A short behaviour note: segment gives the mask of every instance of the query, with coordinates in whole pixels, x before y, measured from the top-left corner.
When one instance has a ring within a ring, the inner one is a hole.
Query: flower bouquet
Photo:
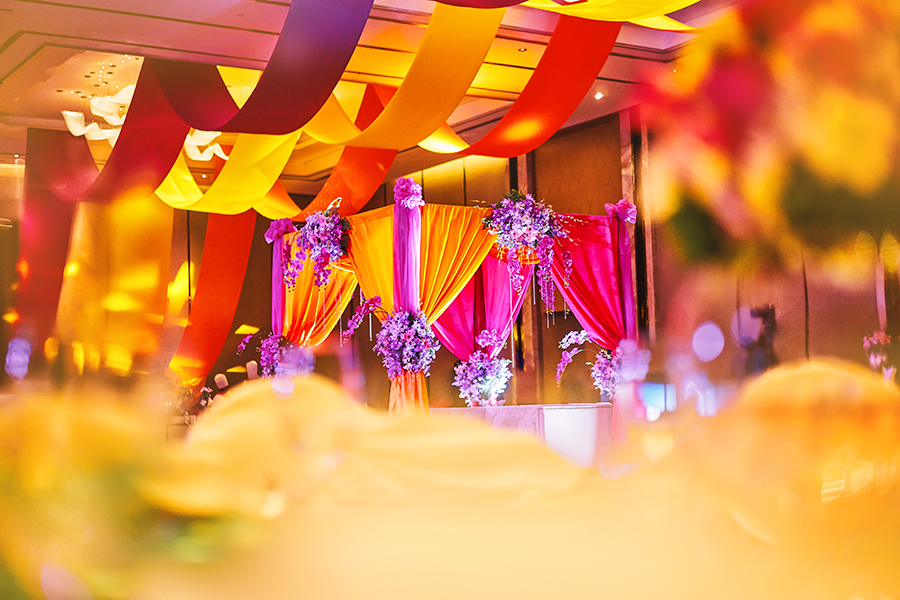
[[[614,351],[604,348],[599,348],[593,361],[591,371],[594,387],[607,395],[611,401],[615,400],[620,380],[619,372],[622,366],[623,350],[618,346]],[[584,350],[583,348],[575,347],[570,350],[568,348],[585,344],[588,340],[588,335],[585,330],[568,332],[558,346],[564,350],[556,371],[556,381],[559,383],[567,366],[573,361],[573,357]]]
[[[461,398],[465,400],[467,406],[495,406],[502,403],[497,397],[505,390],[512,373],[509,369],[511,361],[507,359],[497,358],[491,358],[490,353],[483,350],[479,350],[472,353],[468,360],[460,362],[455,368],[455,376],[453,385],[459,388]],[[484,330],[476,338],[476,342],[481,348],[485,349],[492,345],[498,349],[502,347],[502,340],[495,330]]]
[[[435,335],[428,324],[425,315],[420,311],[398,311],[389,315],[382,323],[382,328],[376,335],[375,349],[382,357],[384,365],[390,378],[398,377],[403,371],[423,372],[427,377],[430,373],[430,367],[440,346]]]
[[[302,270],[302,261],[309,256],[313,259],[313,266],[316,286],[321,287],[327,285],[330,281],[331,272],[330,265],[338,261],[346,254],[349,247],[349,235],[350,225],[348,220],[341,217],[338,211],[341,198],[338,198],[328,206],[326,210],[314,212],[308,216],[305,222],[301,223],[295,242],[298,248],[292,266],[298,259]]]
[[[497,245],[507,251],[507,263],[513,286],[517,291],[521,291],[524,280],[521,270],[521,262],[531,254],[538,258],[537,275],[542,299],[548,311],[552,311],[554,306],[554,295],[551,265],[554,253],[554,239],[566,237],[566,232],[559,222],[551,207],[535,200],[531,194],[523,194],[517,190],[511,190],[499,203],[492,205],[492,213],[482,220],[484,227],[497,236]],[[567,280],[571,270],[571,257],[565,261]]]

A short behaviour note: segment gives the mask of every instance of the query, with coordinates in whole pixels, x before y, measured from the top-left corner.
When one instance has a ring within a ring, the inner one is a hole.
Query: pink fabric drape
[[[568,238],[557,239],[552,268],[554,281],[573,313],[592,341],[604,348],[615,349],[623,338],[636,336],[633,301],[626,301],[631,295],[630,242],[625,224],[619,218],[593,215],[562,215],[569,234]],[[573,262],[572,273],[568,287],[564,282],[564,270],[562,254],[558,249],[567,249],[571,254]],[[627,262],[627,272],[623,266]]]
[[[485,329],[497,331],[503,341],[509,337],[513,323],[521,308],[531,277],[533,265],[525,265],[523,269],[526,283],[519,292],[515,290],[509,276],[507,263],[489,255],[462,291],[432,326],[442,345],[461,360],[467,360],[478,348],[474,338]],[[485,349],[491,358],[496,358],[503,346],[490,346]]]

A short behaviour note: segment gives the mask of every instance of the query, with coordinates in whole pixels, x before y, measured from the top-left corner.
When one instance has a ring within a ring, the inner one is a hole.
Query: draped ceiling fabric
[[[481,348],[476,345],[475,337],[485,329],[497,331],[502,340],[508,339],[527,292],[534,265],[524,265],[525,284],[519,292],[515,290],[510,279],[507,263],[488,255],[475,274],[432,326],[442,345],[461,360],[468,360],[472,353]],[[502,345],[492,345],[484,350],[493,359],[499,355]]]
[[[28,335],[33,346],[43,347],[44,341],[53,335],[75,208],[72,190],[84,189],[96,177],[97,169],[84,141],[65,132],[36,129],[29,129],[27,134],[23,213],[20,230],[20,251],[18,265],[20,284],[17,294],[17,310],[20,316],[19,335]],[[60,172],[60,165],[68,166],[65,174]]]
[[[372,197],[382,183],[397,154],[397,150],[358,147],[348,146],[343,149],[340,158],[320,191],[313,200],[296,218],[302,218],[316,211],[324,211],[337,198],[342,198],[338,211],[341,216],[356,214]],[[356,125],[361,128],[366,128],[378,117],[396,92],[394,88],[370,84],[366,88],[356,120]]]
[[[395,235],[398,205],[390,206],[350,217],[351,229],[350,259],[365,297],[381,296],[384,311],[421,309],[430,325],[442,314],[470,279],[488,254],[496,238],[482,227],[481,221],[488,209],[471,207],[432,205],[427,204],[419,208],[421,224],[418,273],[416,275],[415,258],[409,252],[416,253],[415,216],[401,214],[399,218],[406,222],[405,235]],[[424,375],[420,373],[398,378],[392,382],[391,399],[392,411],[427,410]],[[398,287],[396,275],[398,271],[404,272],[404,280]],[[398,261],[397,255],[401,252],[407,254]]]
[[[564,282],[564,270],[561,252],[555,251],[552,266],[554,281],[576,318],[588,334],[591,340],[603,348],[615,349],[623,338],[636,338],[633,302],[626,311],[626,296],[631,294],[631,273],[630,268],[631,252],[627,229],[620,227],[621,220],[615,217],[588,215],[562,215],[569,238],[557,238],[556,244],[570,252],[573,260],[572,271],[568,287]],[[622,264],[627,263],[627,274]]]
[[[159,60],[154,62],[159,74],[160,85],[168,101],[186,123],[199,130],[281,135],[300,130],[322,106],[338,82],[356,46],[370,12],[373,0],[331,0],[327,2],[298,0],[292,3],[272,55],[254,91],[239,110],[214,65]]]
[[[312,138],[325,143],[400,150],[416,145],[441,127],[457,107],[466,94],[494,40],[506,9],[476,10],[439,4],[435,8],[423,40],[407,74],[394,97],[387,105],[383,113],[368,127],[362,130],[353,123],[333,95],[329,99],[318,114],[310,121],[305,130]]]
[[[501,120],[487,135],[471,146],[465,142],[446,124],[419,145],[434,152],[509,158],[526,154],[549,139],[565,123],[587,94],[610,54],[622,25],[620,22],[609,22],[581,19],[564,15],[559,20],[539,63],[524,89]]]
[[[177,350],[169,366],[187,385],[196,386],[202,383],[221,351],[230,331],[247,267],[256,218],[256,212],[248,211],[238,215],[210,214],[204,245],[203,256],[198,276],[197,288],[188,322]]]

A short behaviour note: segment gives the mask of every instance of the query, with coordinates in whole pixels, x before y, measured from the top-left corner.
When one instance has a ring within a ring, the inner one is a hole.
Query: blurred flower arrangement
[[[495,406],[503,402],[497,399],[505,389],[512,374],[509,368],[512,360],[499,358],[491,358],[490,354],[482,350],[477,350],[471,354],[468,360],[458,363],[455,367],[455,376],[453,385],[459,388],[461,398],[466,400],[466,406]],[[482,348],[494,347],[498,350],[503,347],[503,341],[496,330],[483,330],[475,339],[476,343]]]
[[[338,261],[347,253],[349,246],[349,236],[350,224],[346,218],[342,218],[338,212],[341,198],[337,198],[325,210],[311,213],[301,225],[295,238],[294,242],[298,248],[291,263],[295,269],[299,260],[299,269],[302,269],[303,262],[309,255],[312,259],[316,286],[323,287],[330,282],[331,270],[328,266]]]
[[[382,357],[389,378],[398,377],[403,371],[423,372],[426,376],[430,374],[430,367],[440,346],[435,335],[428,324],[425,315],[420,311],[397,311],[383,320],[381,329],[376,335],[375,349]]]
[[[867,354],[869,364],[872,369],[877,370],[892,369],[888,357],[888,350],[891,343],[891,336],[881,329],[872,334],[863,338],[863,347]]]
[[[565,238],[568,235],[551,207],[535,200],[531,194],[525,194],[513,189],[498,203],[494,204],[490,215],[482,219],[483,226],[497,236],[497,245],[507,251],[507,265],[514,288],[518,291],[522,289],[524,278],[521,268],[521,263],[532,255],[537,257],[537,275],[542,300],[548,312],[554,310],[555,299],[551,265],[554,253],[554,238]],[[571,272],[571,257],[564,257],[565,278],[567,282]]]
[[[591,372],[594,388],[606,393],[611,401],[615,399],[621,378],[619,372],[622,366],[623,351],[621,347],[611,350],[600,347],[597,352],[593,363],[586,363],[592,365]],[[585,330],[568,332],[558,346],[563,350],[561,359],[557,366],[556,375],[558,385],[567,367],[573,360],[574,356],[585,350],[579,347],[589,341],[589,336]]]
[[[896,199],[900,194],[900,126],[900,8],[896,3],[873,0],[750,0],[737,4],[731,14],[709,28],[680,60],[651,75],[643,102],[654,137],[654,163],[648,198],[654,198],[656,215],[669,219],[688,258],[698,260],[784,258],[800,244],[818,250],[840,249],[864,230],[873,236],[900,225]]]
[[[424,205],[424,201],[422,193],[422,187],[410,178],[399,178],[395,184],[393,192],[395,202],[396,202],[409,209]]]

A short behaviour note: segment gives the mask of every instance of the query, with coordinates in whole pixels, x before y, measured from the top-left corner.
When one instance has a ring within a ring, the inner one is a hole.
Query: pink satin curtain
[[[572,254],[573,266],[569,285],[565,286],[562,252],[555,252],[552,267],[554,281],[576,318],[594,342],[604,348],[615,349],[621,340],[627,337],[636,337],[631,277],[631,255],[630,242],[625,224],[619,218],[593,215],[565,215],[565,225],[569,233],[568,238],[556,240],[557,248],[565,248]]]
[[[485,329],[497,331],[503,341],[509,338],[513,323],[521,308],[532,275],[533,265],[524,265],[525,284],[519,292],[515,290],[510,280],[507,263],[492,256],[487,256],[482,264],[460,293],[432,326],[442,345],[461,360],[467,360],[473,352],[481,348],[475,343],[475,337]],[[492,346],[485,349],[491,358],[496,358],[503,345]]]

